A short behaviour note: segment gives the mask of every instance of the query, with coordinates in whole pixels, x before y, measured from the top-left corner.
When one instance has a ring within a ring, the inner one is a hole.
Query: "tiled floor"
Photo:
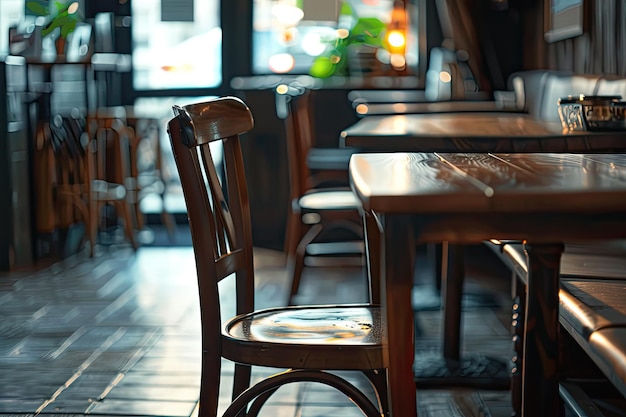
[[[34,414],[128,416],[132,415],[186,417],[194,414],[198,394],[200,351],[200,336],[193,253],[191,247],[142,247],[135,253],[125,248],[103,248],[97,257],[90,259],[75,257],[35,271],[0,272],[0,415],[30,415]],[[417,391],[420,416],[481,416],[508,417],[511,413],[507,391],[481,391],[474,389],[441,387]],[[329,388],[312,384],[293,384],[281,389],[263,411],[262,416],[308,417],[319,416],[353,416],[360,415],[351,403]],[[306,269],[302,285],[302,302],[356,302],[365,300],[366,289],[363,272],[359,267],[339,270]],[[508,305],[499,307],[468,309],[465,314],[464,347],[470,351],[481,350],[507,358],[510,345],[506,326]],[[288,282],[282,253],[259,249],[256,254],[258,307],[285,304]],[[424,311],[416,315],[422,331],[417,341],[418,350],[439,350],[439,311]],[[508,289],[506,276],[493,287],[500,299],[506,299]],[[228,401],[230,365],[224,367],[225,383],[222,387],[225,405]],[[347,376],[364,389],[369,389],[359,373]],[[259,369],[253,374],[259,378],[273,371]],[[469,289],[476,288],[478,280],[471,280]]]

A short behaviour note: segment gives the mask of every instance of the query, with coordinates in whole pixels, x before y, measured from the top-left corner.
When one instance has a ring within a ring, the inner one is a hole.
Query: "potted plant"
[[[79,2],[70,0],[68,1],[33,1],[26,2],[26,8],[36,15],[44,17],[49,20],[42,30],[42,36],[45,37],[53,33],[58,30],[58,36],[56,39],[57,54],[64,54],[65,48],[65,43],[67,36],[75,30],[77,23],[82,20],[79,12]]]
[[[327,47],[326,52],[315,58],[309,71],[310,75],[319,78],[326,78],[332,76],[343,76],[350,75],[350,61],[354,63],[354,59],[349,59],[349,53],[358,54],[358,50],[366,50],[376,51],[377,49],[386,47],[384,37],[386,29],[386,24],[379,19],[372,17],[358,17],[348,2],[343,2],[341,8],[340,16],[352,23],[349,29],[337,32],[345,35],[332,40]]]

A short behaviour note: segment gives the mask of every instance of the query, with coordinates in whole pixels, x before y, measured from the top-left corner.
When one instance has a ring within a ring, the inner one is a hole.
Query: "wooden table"
[[[370,152],[510,152],[599,152],[603,153],[626,150],[626,132],[565,132],[560,123],[541,121],[526,113],[487,111],[453,112],[462,102],[440,102],[436,113],[412,114],[399,114],[383,116],[368,116],[342,131],[340,141],[342,146],[353,147]],[[490,383],[499,386],[506,382],[507,364],[497,364],[495,359],[477,355],[463,359],[460,354],[461,338],[461,301],[464,275],[463,260],[463,248],[459,245],[449,245],[445,241],[442,250],[446,255],[436,255],[440,245],[430,244],[428,252],[434,257],[430,261],[435,265],[440,265],[442,256],[448,259],[447,274],[434,271],[433,278],[441,281],[441,287],[446,289],[441,303],[443,307],[444,321],[441,362],[425,361],[415,368],[417,381],[425,385],[452,377],[466,385]],[[478,375],[465,367],[466,361],[472,369],[475,363],[481,364],[478,368],[488,370]],[[491,102],[467,102],[468,106],[484,105]],[[430,305],[440,300],[426,300]]]
[[[457,112],[449,113],[402,114],[381,116],[368,116],[342,131],[340,141],[341,146],[382,151],[427,152],[601,152],[626,150],[626,132],[598,132],[580,131],[574,132],[564,131],[560,123],[539,121],[527,113],[501,112]]]
[[[524,333],[524,354],[522,370],[522,416],[557,416],[560,406],[557,375],[558,357],[558,298],[560,258],[564,240],[626,237],[626,155],[572,154],[501,154],[374,153],[353,155],[350,165],[351,187],[363,204],[368,242],[379,242],[368,247],[368,259],[380,271],[385,330],[385,354],[388,367],[388,389],[392,416],[416,416],[415,389],[413,378],[414,343],[411,292],[415,242],[448,242],[461,244],[476,243],[492,238],[525,240],[529,258],[528,292]]]

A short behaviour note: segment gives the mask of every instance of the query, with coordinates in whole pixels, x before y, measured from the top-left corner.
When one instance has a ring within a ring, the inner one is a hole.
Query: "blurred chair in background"
[[[289,302],[293,303],[298,291],[306,259],[310,261],[309,265],[326,265],[330,262],[335,265],[355,266],[363,264],[364,255],[363,228],[360,216],[360,204],[348,186],[347,176],[350,156],[357,149],[339,148],[315,148],[314,128],[311,122],[309,99],[310,91],[299,84],[283,85],[276,87],[276,105],[278,117],[285,121],[290,189],[287,225],[285,244],[289,274],[292,279],[292,286]],[[328,239],[333,233],[336,237]]]
[[[123,108],[100,108],[87,118],[86,134],[88,135],[87,154],[87,170],[90,202],[89,207],[90,218],[88,234],[93,245],[98,240],[98,232],[103,231],[117,225],[117,220],[121,219],[123,223],[124,234],[134,249],[138,247],[135,232],[137,225],[136,216],[136,202],[131,194],[133,179],[131,175],[131,144],[134,139],[134,132],[125,124],[125,113]]]

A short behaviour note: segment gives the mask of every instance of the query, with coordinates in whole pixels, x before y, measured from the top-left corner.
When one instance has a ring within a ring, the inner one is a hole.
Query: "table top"
[[[365,216],[369,267],[380,278],[386,331],[384,355],[388,363],[388,391],[393,415],[415,415],[414,358],[412,323],[414,315],[411,297],[414,267],[413,262],[415,244],[424,242],[477,243],[493,238],[523,240],[529,243],[529,264],[525,322],[533,324],[524,327],[524,346],[521,376],[521,415],[532,416],[554,415],[558,405],[558,379],[555,371],[558,361],[558,269],[562,243],[580,240],[626,238],[626,154],[516,153],[501,154],[485,153],[357,153],[352,156],[349,169],[351,186],[369,215]]]
[[[378,103],[360,103],[356,102],[354,106],[357,114],[361,116],[384,115],[409,114],[434,113],[467,112],[505,112],[495,101],[442,101],[440,102],[400,102]]]
[[[81,65],[87,67],[93,67],[94,70],[99,71],[129,72],[132,66],[131,55],[127,54],[109,53],[93,53],[83,56],[75,55],[53,55],[33,56],[21,57],[27,64],[41,66],[50,68],[56,65]]]
[[[529,154],[445,153],[372,153],[353,155],[350,164],[350,175],[352,187],[367,211],[388,214],[416,214],[446,217],[449,224],[442,233],[454,234],[449,240],[456,241],[459,234],[466,233],[468,240],[496,238],[506,238],[506,234],[493,228],[485,228],[480,236],[473,234],[468,215],[483,225],[501,222],[512,237],[523,237],[525,232],[547,239],[559,236],[565,232],[569,236],[582,235],[577,231],[563,230],[556,226],[566,223],[562,216],[589,217],[593,223],[584,224],[590,228],[599,227],[593,233],[600,235],[607,232],[618,237],[626,237],[624,225],[618,230],[604,230],[605,225],[600,223],[616,220],[609,217],[622,217],[626,224],[626,154],[557,154],[535,153]],[[532,218],[540,218],[554,230],[543,229],[531,223]]]
[[[436,152],[558,152],[613,151],[626,149],[626,131],[572,131],[565,131],[560,123],[541,121],[526,113],[506,112],[494,112],[465,112],[443,113],[397,114],[382,116],[367,116],[341,132],[340,142],[342,146],[381,151]]]

